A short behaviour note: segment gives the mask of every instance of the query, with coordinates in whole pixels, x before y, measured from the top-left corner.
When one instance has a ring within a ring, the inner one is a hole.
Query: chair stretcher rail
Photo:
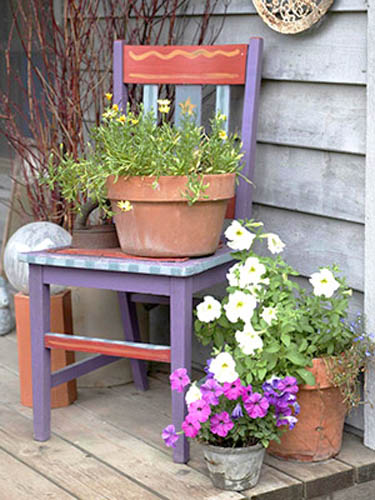
[[[61,349],[73,351],[87,352],[103,354],[113,356],[144,360],[166,362],[170,362],[170,347],[166,346],[136,342],[107,340],[99,338],[91,338],[74,335],[69,335],[54,333],[46,333],[44,337],[44,346],[53,349]]]

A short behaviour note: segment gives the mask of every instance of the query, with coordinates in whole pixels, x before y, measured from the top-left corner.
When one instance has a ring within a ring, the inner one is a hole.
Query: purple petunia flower
[[[175,430],[175,426],[171,424],[170,423],[162,432],[162,437],[165,442],[166,446],[174,448],[176,448],[176,442],[179,438]]]
[[[226,437],[228,433],[234,426],[234,424],[227,412],[223,411],[223,412],[214,415],[210,420],[211,425],[210,428],[211,432],[218,435],[222,437]]]
[[[294,394],[298,392],[298,388],[297,381],[295,377],[287,376],[285,378],[281,379],[278,383],[277,388],[282,392],[287,392],[292,393]]]
[[[194,418],[190,415],[187,415],[184,421],[181,426],[186,436],[191,438],[195,438],[200,430],[201,426],[198,420]]]
[[[224,392],[222,387],[215,379],[211,378],[202,384],[200,388],[203,400],[210,405],[217,405],[219,402],[219,398]]]
[[[294,415],[298,415],[300,412],[300,405],[296,402],[294,402],[293,405],[294,411]]]
[[[276,405],[275,410],[275,414],[278,416],[282,415],[283,416],[288,416],[292,415],[292,410],[290,406],[286,406],[278,407]]]
[[[289,430],[292,430],[295,426],[297,422],[298,421],[296,417],[292,416],[289,416],[288,418],[289,424]]]
[[[264,392],[271,392],[278,388],[278,384],[280,380],[280,378],[275,377],[271,377],[273,378],[269,379],[263,383],[262,388]]]
[[[270,404],[276,406],[279,398],[279,394],[275,391],[271,389],[272,390],[266,391],[264,392],[264,396]]]
[[[176,390],[178,392],[183,392],[184,387],[190,384],[190,379],[185,368],[181,368],[177,369],[171,374],[169,378],[171,383],[171,388],[172,390]]]
[[[206,374],[206,378],[213,378],[214,376],[214,374],[209,369],[211,364],[213,360],[213,358],[211,358],[207,360],[207,364],[204,368],[204,370]]]
[[[242,408],[240,403],[238,403],[233,410],[231,416],[233,419],[237,419],[238,418],[243,417],[243,413]]]
[[[259,393],[253,393],[244,403],[245,408],[248,414],[252,418],[263,418],[267,413],[269,407],[269,403],[266,398]]]
[[[211,413],[211,409],[208,403],[202,399],[195,401],[188,406],[188,410],[189,414],[193,419],[197,420],[202,423],[207,421],[209,416]]]
[[[284,425],[288,425],[290,431],[291,430],[295,427],[295,426],[297,422],[298,421],[296,417],[292,416],[284,416],[282,417],[278,417],[276,423],[277,427],[280,427]]]
[[[225,397],[229,400],[237,400],[239,396],[243,393],[243,387],[239,378],[237,378],[234,382],[230,383],[226,382],[223,384],[223,388]]]

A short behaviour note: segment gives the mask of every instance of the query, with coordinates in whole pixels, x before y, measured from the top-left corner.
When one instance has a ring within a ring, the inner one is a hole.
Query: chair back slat
[[[194,112],[197,124],[201,124],[201,115],[202,93],[202,87],[199,85],[176,85],[175,100],[175,123],[178,127],[180,125],[182,116],[182,110],[180,104],[187,103],[191,108],[192,112]]]
[[[262,38],[250,38],[249,44],[202,46],[127,46],[124,41],[114,41],[113,86],[114,102],[124,109],[128,98],[127,83],[137,83],[145,85],[143,97],[146,112],[152,108],[157,112],[157,104],[158,84],[176,84],[176,98],[175,121],[178,126],[181,120],[181,109],[179,104],[189,99],[197,116],[197,121],[201,124],[202,106],[202,85],[216,85],[216,109],[227,116],[227,131],[229,122],[230,108],[230,85],[245,85],[243,107],[241,136],[244,154],[242,174],[249,179],[253,179],[255,160],[255,153],[263,43]],[[252,185],[240,178],[236,191],[235,211],[232,215],[241,219],[251,217],[252,195]]]
[[[218,85],[216,88],[216,101],[215,110],[217,114],[219,112],[226,115],[227,119],[225,123],[225,129],[227,133],[229,129],[230,111],[230,85]]]
[[[157,103],[158,95],[158,85],[144,85],[143,90],[143,102],[145,114],[151,111],[153,111],[155,118],[157,117],[157,113],[158,107]]]
[[[250,180],[254,179],[256,141],[256,135],[258,119],[259,99],[262,64],[263,38],[251,38],[249,46],[247,67],[246,72],[246,80],[244,92],[241,134],[244,156],[242,161],[243,165],[242,174]],[[252,204],[253,186],[241,178],[236,191],[235,217],[240,219],[249,218],[251,215]]]
[[[123,73],[123,83],[138,83],[201,84],[245,84],[245,74],[247,45],[184,46],[130,46],[124,45],[124,55],[126,62]]]

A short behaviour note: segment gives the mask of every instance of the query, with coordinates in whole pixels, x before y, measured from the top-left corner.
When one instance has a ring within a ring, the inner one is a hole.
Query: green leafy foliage
[[[109,106],[103,114],[101,125],[92,128],[85,155],[77,160],[62,150],[59,157],[51,155],[47,178],[40,182],[48,184],[51,189],[60,189],[62,196],[78,211],[80,207],[78,200],[82,200],[82,196],[97,201],[107,214],[111,215],[106,202],[106,180],[111,174],[116,177],[145,176],[156,176],[155,187],[160,176],[188,176],[186,192],[180,194],[191,204],[195,203],[198,199],[208,197],[204,194],[208,186],[202,175],[211,174],[240,173],[241,168],[241,142],[235,134],[228,136],[224,130],[226,117],[218,112],[210,121],[211,131],[209,136],[202,127],[196,124],[194,112],[187,102],[182,104],[182,120],[178,127],[166,120],[165,116],[169,111],[169,101],[159,101],[161,117],[159,124],[153,112],[145,113],[141,104],[139,111],[135,113],[128,108],[126,114],[122,114],[117,105]]]
[[[349,299],[352,293],[338,267],[334,265],[323,267],[311,282],[314,288],[309,290],[299,285],[295,279],[300,274],[284,261],[277,251],[271,256],[265,256],[256,252],[253,247],[267,241],[270,250],[269,239],[273,236],[264,232],[262,224],[253,220],[239,221],[242,228],[239,233],[245,229],[252,233],[253,239],[249,247],[242,250],[235,249],[232,255],[237,261],[228,274],[227,296],[222,299],[217,317],[211,321],[201,321],[198,316],[195,322],[198,339],[206,345],[212,342],[216,354],[224,349],[230,353],[236,361],[236,369],[242,379],[258,388],[263,381],[274,377],[294,376],[299,383],[314,385],[315,379],[309,368],[314,358],[321,357],[325,358],[330,368],[334,384],[342,388],[344,398],[351,407],[358,403],[358,393],[355,388],[357,374],[366,367],[366,363],[374,351],[374,344],[371,337],[365,333],[364,319],[360,315],[356,322],[351,322],[348,315]],[[256,307],[247,320],[239,319],[235,322],[230,321],[227,310],[230,298],[239,291],[256,298]],[[246,283],[245,266],[253,258],[254,266],[264,266],[264,272],[251,282]],[[238,340],[245,331],[249,332],[248,347],[243,347]],[[251,336],[261,338],[261,346],[251,350]],[[271,308],[276,313],[268,318],[263,314]]]

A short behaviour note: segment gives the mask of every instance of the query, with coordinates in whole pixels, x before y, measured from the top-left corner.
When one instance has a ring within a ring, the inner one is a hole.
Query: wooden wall
[[[364,225],[366,102],[366,41],[367,15],[365,2],[358,0],[336,0],[329,13],[316,27],[297,35],[282,35],[270,29],[256,13],[250,0],[232,0],[223,30],[216,43],[244,43],[251,35],[264,37],[264,60],[260,107],[254,201],[254,216],[265,223],[267,229],[278,233],[286,243],[286,258],[307,277],[320,266],[336,262],[347,276],[349,284],[356,292],[354,308],[362,308],[362,295],[364,288]]]

